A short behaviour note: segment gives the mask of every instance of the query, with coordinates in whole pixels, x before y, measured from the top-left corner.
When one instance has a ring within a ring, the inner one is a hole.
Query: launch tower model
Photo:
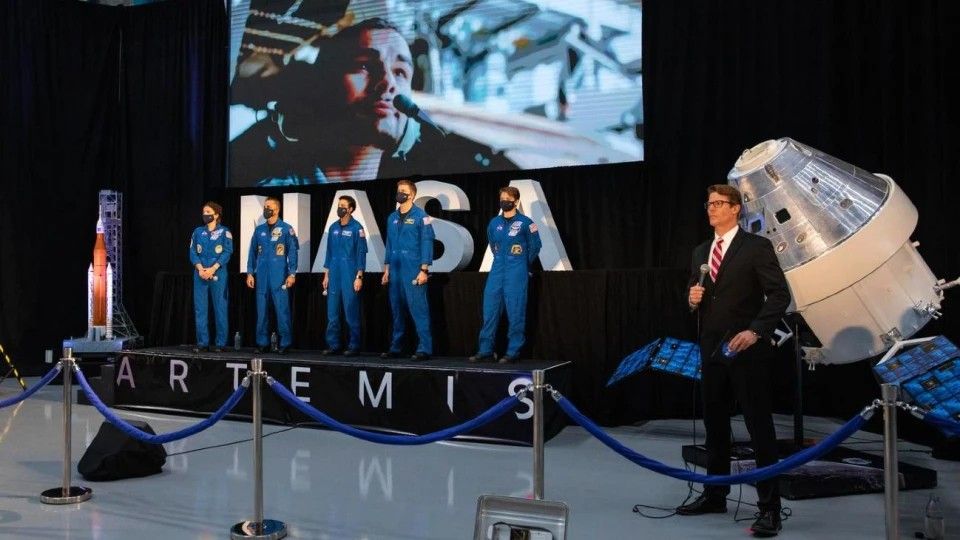
[[[139,341],[140,337],[122,303],[122,193],[110,190],[102,190],[99,194],[99,215],[96,227],[96,238],[93,251],[93,261],[88,270],[88,329],[85,337],[64,340],[63,347],[73,347],[75,353],[112,353],[132,346]]]

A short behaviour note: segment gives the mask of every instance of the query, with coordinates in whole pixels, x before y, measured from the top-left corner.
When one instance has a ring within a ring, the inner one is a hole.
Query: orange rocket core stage
[[[98,227],[96,239],[93,251],[93,272],[92,295],[92,324],[95,326],[106,326],[107,304],[107,254],[103,229]]]

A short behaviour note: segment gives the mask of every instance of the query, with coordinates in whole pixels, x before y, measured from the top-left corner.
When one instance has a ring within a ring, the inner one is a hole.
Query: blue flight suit
[[[256,342],[259,347],[265,347],[269,345],[267,301],[273,302],[276,315],[281,348],[288,348],[292,342],[291,320],[289,294],[284,285],[287,277],[297,273],[299,242],[293,227],[279,219],[273,226],[264,223],[256,227],[250,245],[247,272],[255,275],[255,283],[257,314]]]
[[[511,220],[499,215],[492,219],[487,229],[488,239],[494,258],[493,264],[485,285],[483,305],[483,325],[480,333],[478,354],[484,356],[492,354],[495,335],[501,313],[505,305],[509,324],[507,356],[517,358],[525,340],[525,322],[529,274],[529,268],[537,258],[542,245],[537,227],[530,218],[518,212]]]
[[[228,275],[226,267],[233,251],[232,235],[228,228],[220,224],[211,232],[206,225],[198,227],[192,233],[189,252],[189,258],[193,266],[200,264],[205,268],[211,267],[216,263],[220,264],[212,280],[202,280],[195,268],[193,275],[193,291],[197,344],[204,347],[209,346],[208,315],[208,300],[212,295],[216,329],[215,347],[225,347],[227,340],[228,318],[227,312],[228,298]]]
[[[339,351],[341,342],[341,327],[340,308],[342,303],[350,335],[347,350],[359,351],[361,334],[359,293],[354,290],[353,284],[358,273],[364,271],[366,265],[367,243],[363,226],[351,217],[347,225],[341,225],[340,220],[332,223],[328,230],[326,253],[324,265],[328,272],[327,310],[328,320],[326,339],[328,348]]]
[[[414,321],[419,341],[417,352],[432,354],[432,343],[429,306],[427,298],[427,287],[412,284],[420,271],[421,266],[433,264],[433,243],[435,236],[430,217],[422,208],[415,205],[402,219],[398,209],[387,218],[386,262],[389,266],[389,296],[392,314],[393,328],[390,352],[400,353],[405,326],[405,313],[408,309]]]

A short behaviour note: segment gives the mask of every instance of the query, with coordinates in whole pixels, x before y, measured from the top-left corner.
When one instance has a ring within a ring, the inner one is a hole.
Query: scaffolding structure
[[[112,321],[112,333],[115,339],[138,338],[139,334],[126,310],[122,301],[123,295],[123,253],[122,222],[123,198],[121,192],[110,190],[100,190],[99,195],[99,202],[102,214],[101,218],[104,231],[108,260],[112,266],[112,294],[111,299],[113,311]]]

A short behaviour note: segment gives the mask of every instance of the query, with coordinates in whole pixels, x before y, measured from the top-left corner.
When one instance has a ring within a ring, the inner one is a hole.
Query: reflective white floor
[[[476,444],[440,443],[419,447],[380,446],[317,429],[297,428],[270,436],[264,440],[265,517],[287,522],[292,538],[337,539],[472,539],[477,497],[485,493],[528,497],[532,489],[531,449]],[[251,436],[249,423],[225,421],[194,437],[166,445],[169,456],[163,475],[115,482],[89,483],[75,477],[74,483],[92,487],[95,497],[86,503],[62,507],[40,504],[39,493],[60,484],[62,427],[58,387],[50,387],[20,405],[0,410],[0,538],[90,538],[94,539],[227,538],[232,524],[252,517],[251,443],[228,444]],[[546,446],[546,499],[565,501],[570,507],[570,539],[697,538],[748,538],[748,522],[734,523],[732,502],[730,514],[656,520],[642,518],[631,511],[635,503],[673,507],[687,495],[686,484],[641,469],[613,453],[578,428],[569,426]],[[784,501],[793,511],[781,538],[882,538],[884,534],[883,500],[880,494],[805,501]],[[691,440],[691,421],[669,420],[610,430],[625,444],[654,458],[680,467],[680,446]],[[903,460],[937,469],[949,536],[960,539],[960,464],[935,460],[925,453],[907,452]],[[73,448],[74,466],[103,421],[93,407],[74,405]],[[922,528],[922,509],[931,491],[901,492],[902,530],[906,538]],[[157,432],[167,432],[197,421],[191,418],[123,413],[124,417],[146,419]],[[832,432],[840,423],[811,417],[806,425],[813,431]],[[790,436],[789,417],[776,417],[783,436]],[[8,380],[0,390],[0,397],[10,397],[16,388]],[[745,486],[742,500],[754,503],[756,491]],[[877,435],[858,433],[857,440],[880,441]],[[880,450],[879,444],[858,444],[857,449]],[[750,517],[754,509],[743,505],[739,517]],[[926,450],[903,442],[901,450]],[[265,434],[284,429],[266,425]],[[222,447],[196,450],[224,443]]]

